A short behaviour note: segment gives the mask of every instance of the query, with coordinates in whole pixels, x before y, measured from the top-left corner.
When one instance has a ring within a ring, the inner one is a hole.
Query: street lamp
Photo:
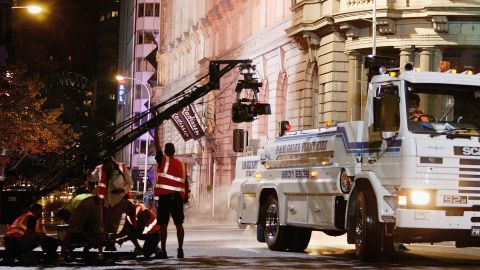
[[[151,100],[152,95],[150,87],[147,84],[140,80],[132,77],[127,77],[120,75],[118,75],[115,77],[117,81],[131,80],[140,83],[147,90],[148,98],[147,109],[150,110],[151,106],[150,100]],[[148,176],[147,172],[148,154],[148,146],[149,142],[148,131],[147,133],[147,137],[145,151],[144,173],[144,181],[143,192],[145,193],[147,189],[147,184]],[[147,117],[147,121],[150,120],[150,114],[148,114]]]
[[[43,11],[42,7],[35,5],[29,5],[27,6],[14,6],[10,8],[15,9],[27,9],[28,12],[32,14],[37,14]]]

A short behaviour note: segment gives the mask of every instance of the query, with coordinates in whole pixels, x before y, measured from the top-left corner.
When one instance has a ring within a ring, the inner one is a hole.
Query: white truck
[[[265,241],[271,250],[303,251],[308,245],[312,230],[322,231],[329,235],[337,236],[347,233],[348,243],[355,244],[357,258],[364,260],[375,259],[383,252],[393,251],[395,243],[402,243],[455,241],[457,247],[480,246],[480,75],[406,71],[399,76],[384,74],[374,76],[369,84],[366,107],[363,121],[344,122],[328,127],[293,132],[277,138],[274,143],[260,150],[258,155],[239,158],[237,162],[235,182],[239,188],[237,214],[239,224],[257,224],[257,237],[259,241]],[[413,116],[409,105],[414,95],[420,98],[420,106]]]

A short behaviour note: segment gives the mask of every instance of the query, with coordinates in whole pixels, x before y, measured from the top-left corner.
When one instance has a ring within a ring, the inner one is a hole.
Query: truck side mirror
[[[381,119],[382,107],[382,101],[381,97],[373,97],[373,118],[374,116],[373,128],[375,132],[378,132],[382,130],[382,123]]]

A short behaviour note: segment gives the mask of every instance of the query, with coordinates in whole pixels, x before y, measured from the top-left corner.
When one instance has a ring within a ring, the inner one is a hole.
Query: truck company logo
[[[463,146],[465,147],[459,146],[455,146],[454,149],[454,153],[455,155],[472,156],[480,156],[480,147],[473,147]]]
[[[259,160],[251,160],[249,161],[242,161],[242,170],[247,170],[256,169],[258,164]]]
[[[282,145],[278,145],[276,148],[276,155],[285,154],[298,153],[317,152],[326,150],[327,146],[327,140],[323,140],[321,141],[315,141],[299,143],[295,143]]]

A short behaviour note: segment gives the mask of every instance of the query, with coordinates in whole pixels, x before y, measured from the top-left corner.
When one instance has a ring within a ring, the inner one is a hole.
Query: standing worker
[[[182,162],[174,157],[175,151],[175,146],[171,143],[165,143],[165,156],[162,152],[158,135],[158,127],[156,127],[154,136],[155,148],[157,152],[155,158],[158,165],[156,183],[154,193],[157,200],[157,221],[161,228],[160,234],[161,242],[161,250],[158,256],[162,259],[167,258],[166,248],[167,230],[169,220],[171,215],[177,230],[178,247],[177,252],[177,258],[184,258],[183,246],[184,232],[183,224],[184,220],[183,204],[188,201],[188,183],[186,184]]]
[[[97,166],[91,175],[90,181],[94,181],[98,183],[97,190],[97,194],[101,201],[103,206],[102,213],[103,223],[103,227],[106,234],[115,236],[117,232],[123,211],[121,203],[132,188],[133,186],[133,181],[130,174],[126,168],[125,164],[117,162],[112,157],[108,157],[103,160],[101,165]],[[109,250],[115,250],[114,242],[106,248]]]
[[[81,243],[85,244],[87,250],[92,246],[96,246],[98,249],[97,260],[103,260],[103,255],[102,251],[104,238],[101,221],[101,206],[99,197],[93,193],[83,192],[71,199],[71,200],[66,208],[61,208],[57,213],[58,218],[66,222],[69,226],[62,244],[61,251],[61,256],[59,262],[62,263],[65,261],[67,249],[73,244]]]
[[[56,258],[56,250],[58,246],[57,240],[51,237],[48,237],[43,231],[41,221],[40,219],[42,215],[42,207],[39,203],[34,203],[29,206],[29,210],[15,219],[15,220],[7,230],[4,238],[5,242],[5,246],[4,263],[9,264],[14,263],[15,259],[19,258],[21,263],[31,265],[35,263],[33,253],[33,251],[36,247],[41,246],[47,262],[53,262]]]
[[[157,222],[155,213],[147,207],[144,203],[138,202],[135,203],[129,199],[124,202],[124,211],[126,215],[125,223],[121,232],[119,233],[117,243],[122,244],[126,241],[130,240],[134,245],[136,254],[142,253],[146,259],[153,254],[158,252],[158,244],[160,241],[160,227]],[[142,249],[138,243],[138,239],[145,241]]]

